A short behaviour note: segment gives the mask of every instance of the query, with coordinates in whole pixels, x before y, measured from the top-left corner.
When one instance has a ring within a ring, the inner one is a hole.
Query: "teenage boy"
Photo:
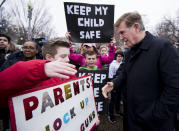
[[[47,60],[40,60],[22,61],[15,64],[5,70],[1,72],[0,73],[0,114],[4,113],[3,112],[3,111],[8,110],[8,100],[9,96],[11,96],[19,92],[39,86],[49,86],[47,85],[54,86],[60,84],[63,82],[76,77],[74,74],[76,73],[75,66],[72,65],[68,63],[69,61],[69,57],[68,57],[70,53],[69,49],[70,47],[68,43],[63,41],[58,40],[54,40],[44,44],[43,49],[42,49],[44,57]],[[9,125],[8,121],[6,121],[6,123],[3,121],[6,125]],[[3,118],[4,119],[8,117],[6,114]],[[66,80],[65,79],[61,78],[66,78]]]

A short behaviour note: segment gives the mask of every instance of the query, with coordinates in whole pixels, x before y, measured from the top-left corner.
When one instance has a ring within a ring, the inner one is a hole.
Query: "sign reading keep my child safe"
[[[95,103],[92,84],[92,80],[91,76],[85,76],[78,79],[52,87],[44,88],[37,88],[24,92],[19,95],[12,97],[9,101],[9,105],[11,117],[12,127],[13,131],[52,131],[56,130],[63,131],[71,131],[69,130],[79,131],[90,130],[95,124],[98,119]]]
[[[64,6],[66,18],[67,28],[69,33],[70,31],[71,35],[71,40],[72,42],[87,43],[103,43],[110,42],[113,35],[114,14],[114,5],[110,5],[98,4],[98,5],[82,3],[68,2],[64,2]]]

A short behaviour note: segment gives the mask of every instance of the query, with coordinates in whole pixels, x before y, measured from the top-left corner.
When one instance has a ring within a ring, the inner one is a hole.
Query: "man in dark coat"
[[[115,24],[115,28],[116,26],[120,37],[130,49],[126,56],[119,75],[112,82],[108,82],[102,89],[104,97],[108,98],[107,93],[114,89],[123,88],[124,94],[124,131],[174,131],[174,120],[176,115],[177,107],[179,103],[179,56],[176,50],[170,42],[164,39],[156,37],[149,33],[145,31],[141,17],[138,13],[134,12],[130,12],[132,13],[127,13],[120,17]]]

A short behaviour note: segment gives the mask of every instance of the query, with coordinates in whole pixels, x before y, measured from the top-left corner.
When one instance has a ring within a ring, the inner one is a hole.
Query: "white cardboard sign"
[[[95,124],[98,119],[95,103],[91,76],[86,76],[75,80],[52,87],[44,88],[35,88],[31,90],[24,92],[19,95],[13,97],[9,100],[9,104],[11,116],[12,129],[16,131],[52,131],[56,130],[63,131],[71,131],[69,130],[78,131],[88,131],[92,129],[95,125]]]

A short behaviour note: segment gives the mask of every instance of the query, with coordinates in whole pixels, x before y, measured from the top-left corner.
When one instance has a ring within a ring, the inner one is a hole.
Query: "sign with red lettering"
[[[26,91],[18,95],[11,97],[9,101],[9,104],[12,126],[13,131],[52,131],[56,130],[63,131],[68,131],[72,130],[77,131],[91,130],[95,125],[96,121],[98,121],[98,116],[95,103],[91,76],[84,76],[72,81],[55,86],[46,88],[37,88]]]
[[[79,3],[71,2],[64,2],[64,5],[66,20],[68,32],[70,32],[71,36],[71,40],[72,42],[85,43],[105,43],[110,42],[112,37],[113,37],[114,13],[114,5],[94,4]]]

